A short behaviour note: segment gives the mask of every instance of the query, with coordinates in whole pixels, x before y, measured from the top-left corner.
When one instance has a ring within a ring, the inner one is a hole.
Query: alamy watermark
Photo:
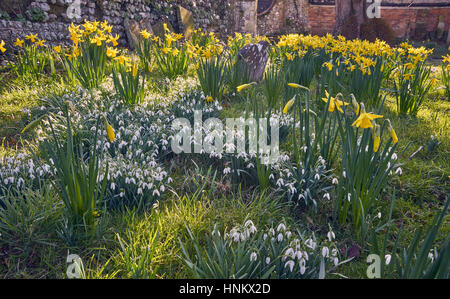
[[[279,157],[279,119],[275,118],[261,118],[257,119],[253,118],[227,118],[225,121],[225,127],[221,120],[217,118],[209,118],[202,122],[202,110],[194,110],[194,124],[193,129],[189,120],[185,118],[177,118],[172,123],[172,129],[177,132],[173,137],[171,141],[171,146],[174,153],[196,153],[200,154],[205,153],[221,154],[225,152],[230,154],[239,153],[256,154],[260,158],[260,162],[265,165],[275,163]]]
[[[382,0],[366,0],[366,1],[371,4],[368,6],[366,11],[367,17],[371,19],[376,18],[381,18],[381,4]]]

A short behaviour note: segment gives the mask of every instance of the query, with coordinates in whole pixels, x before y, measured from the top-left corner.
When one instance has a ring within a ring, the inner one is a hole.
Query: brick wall
[[[437,8],[421,7],[408,8],[404,7],[382,7],[381,12],[381,17],[388,22],[394,31],[396,37],[413,37],[419,39],[426,38],[428,33],[436,31],[439,21],[439,15],[444,17],[445,30],[448,30],[450,25],[450,7],[441,7]]]
[[[308,31],[312,34],[323,35],[329,32],[332,33],[335,23],[335,19],[336,15],[335,6],[329,5],[308,5]]]

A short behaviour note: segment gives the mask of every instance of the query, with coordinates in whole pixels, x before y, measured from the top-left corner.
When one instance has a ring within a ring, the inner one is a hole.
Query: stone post
[[[257,6],[258,0],[235,0],[234,6],[235,10],[234,19],[235,31],[245,33],[250,33],[256,36],[257,32]]]

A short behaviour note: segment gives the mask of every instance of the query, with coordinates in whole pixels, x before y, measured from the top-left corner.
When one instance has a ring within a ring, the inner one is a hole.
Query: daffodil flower
[[[2,39],[0,42],[0,51],[4,53],[6,50],[6,48],[4,48],[5,44],[5,43]]]
[[[343,113],[343,111],[341,107],[344,105],[349,105],[349,103],[346,103],[333,97],[330,97],[328,91],[325,91],[326,98],[322,98],[323,101],[327,103],[329,98],[330,100],[328,111],[330,112],[334,112],[336,108],[339,112]]]
[[[352,126],[354,126],[359,127],[364,129],[367,128],[373,128],[372,120],[384,117],[381,115],[379,115],[368,113],[365,112],[364,104],[362,102],[361,104],[361,113],[357,119],[353,122]]]
[[[17,38],[15,43],[14,44],[14,45],[19,47],[23,47],[24,40],[19,40],[21,39]]]

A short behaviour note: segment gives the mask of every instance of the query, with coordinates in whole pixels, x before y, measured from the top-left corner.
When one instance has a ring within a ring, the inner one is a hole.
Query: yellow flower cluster
[[[106,45],[110,49],[108,57],[113,58],[118,54],[112,49],[118,45],[119,35],[112,35],[112,25],[109,25],[107,21],[102,22],[96,21],[91,22],[86,20],[83,24],[77,26],[72,23],[68,29],[70,33],[71,37],[70,38],[73,44],[71,54],[68,54],[69,59],[83,54],[79,47],[80,43],[84,42],[94,44],[100,47],[101,46]]]
[[[389,57],[393,55],[393,50],[386,42],[378,40],[374,42],[355,40],[348,40],[342,36],[335,38],[329,34],[322,37],[309,35],[289,34],[281,37],[273,51],[278,51],[281,56],[285,56],[287,60],[291,60],[297,57],[303,57],[309,52],[316,53],[321,51],[330,56],[330,60],[324,64],[331,72],[335,66],[339,67],[341,63],[345,65],[347,70],[352,72],[357,69],[361,70],[363,74],[371,75],[371,67],[376,66],[376,57]]]

